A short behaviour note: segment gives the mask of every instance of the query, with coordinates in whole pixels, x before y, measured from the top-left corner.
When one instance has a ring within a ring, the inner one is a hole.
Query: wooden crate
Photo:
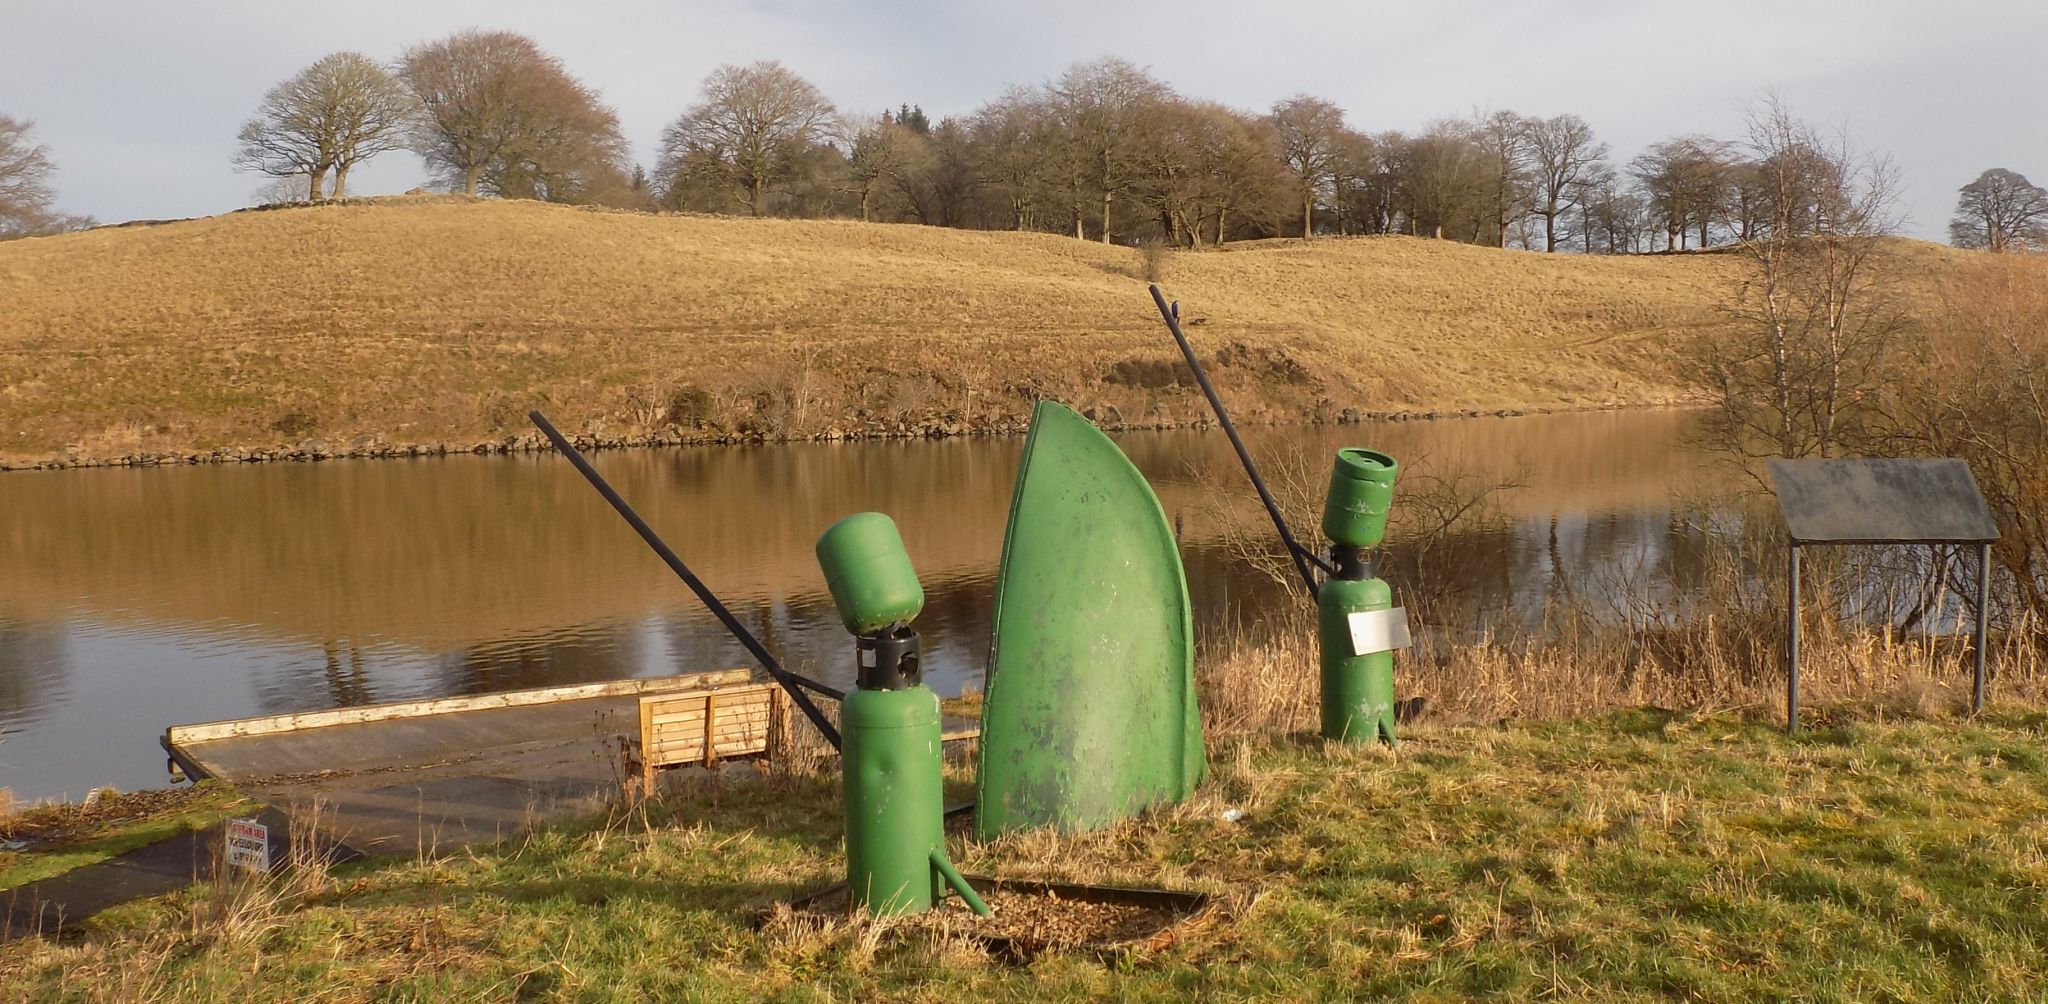
[[[640,701],[640,759],[644,791],[653,792],[656,772],[662,766],[697,764],[709,766],[722,759],[766,753],[772,728],[786,713],[787,694],[774,683],[758,683],[702,691],[644,696]]]

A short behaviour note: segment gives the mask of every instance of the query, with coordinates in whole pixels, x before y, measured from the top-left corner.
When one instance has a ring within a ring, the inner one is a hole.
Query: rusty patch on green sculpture
[[[1013,498],[997,584],[992,647],[982,720],[977,831],[981,839],[1043,825],[1069,832],[1098,828],[1156,805],[1181,801],[1199,784],[1206,764],[1194,690],[1192,618],[1182,563],[1169,524],[1149,484],[1110,439],[1080,415],[1054,402],[1040,402],[1034,413]]]

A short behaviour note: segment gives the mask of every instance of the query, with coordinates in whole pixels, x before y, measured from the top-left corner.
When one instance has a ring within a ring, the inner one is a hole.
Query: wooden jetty
[[[510,837],[548,818],[594,812],[657,766],[641,749],[663,750],[670,741],[666,732],[650,744],[642,733],[655,722],[643,709],[673,704],[678,696],[728,694],[740,699],[726,705],[736,715],[756,716],[761,688],[747,671],[737,669],[308,712],[171,727],[160,740],[175,765],[192,779],[219,778],[275,806],[299,813],[317,807],[320,824],[350,848],[369,854],[405,854]],[[765,752],[766,742],[730,747],[722,739],[710,759],[698,748],[685,757],[664,757],[737,773],[754,772],[744,758]],[[978,737],[975,723],[948,721],[947,740]],[[748,729],[748,737],[765,739],[764,730]]]

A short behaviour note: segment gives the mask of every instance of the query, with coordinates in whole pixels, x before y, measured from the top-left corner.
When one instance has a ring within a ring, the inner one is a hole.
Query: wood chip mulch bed
[[[994,915],[986,918],[976,916],[958,896],[951,896],[930,912],[889,921],[903,930],[926,930],[966,936],[984,944],[992,953],[1021,961],[1051,949],[1114,951],[1136,948],[1162,949],[1206,924],[1216,909],[1211,897],[1202,893],[969,878]],[[803,897],[763,914],[764,922],[789,913],[846,919],[849,907],[843,882]]]

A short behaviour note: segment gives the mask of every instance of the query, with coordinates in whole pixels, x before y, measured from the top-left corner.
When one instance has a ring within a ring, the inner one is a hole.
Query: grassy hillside
[[[540,404],[567,428],[615,439],[775,438],[1008,427],[1043,393],[1095,410],[1107,424],[1182,423],[1203,414],[1144,291],[1138,252],[1052,236],[836,222],[763,221],[598,213],[529,202],[406,200],[261,212],[0,243],[0,462],[284,446],[342,452],[385,444],[471,445],[529,434],[523,412]],[[1668,401],[1681,395],[1665,351],[1672,336],[1719,322],[1714,305],[1734,266],[1720,257],[1556,258],[1401,237],[1262,243],[1170,257],[1165,278],[1237,411],[1252,420],[1328,419],[1358,413],[1593,406]]]

